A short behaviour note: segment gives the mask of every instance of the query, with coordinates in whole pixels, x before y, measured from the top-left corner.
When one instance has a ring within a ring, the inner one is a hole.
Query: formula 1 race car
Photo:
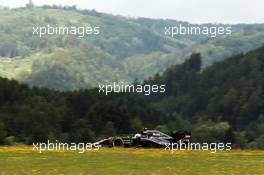
[[[179,142],[180,141],[184,143],[189,143],[191,138],[191,133],[187,131],[184,131],[172,132],[170,136],[157,130],[149,130],[145,128],[145,129],[142,130],[140,134],[139,133],[130,135],[118,136],[110,137],[97,141],[95,144],[103,146],[118,147],[153,147],[157,148],[159,147],[163,147],[168,144],[173,143]]]

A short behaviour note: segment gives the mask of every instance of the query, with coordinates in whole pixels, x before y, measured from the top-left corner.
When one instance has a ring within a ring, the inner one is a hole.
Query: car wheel
[[[124,147],[124,143],[122,139],[123,138],[115,138],[112,142],[112,146],[115,147]]]

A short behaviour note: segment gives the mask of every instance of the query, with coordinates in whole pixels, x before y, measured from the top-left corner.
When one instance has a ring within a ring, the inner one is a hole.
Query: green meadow
[[[232,150],[228,152],[221,152],[213,153],[202,151],[175,151],[174,153],[160,149],[141,149],[125,148],[121,149],[111,148],[104,148],[97,151],[88,151],[82,154],[71,151],[44,151],[42,154],[32,150],[32,147],[0,147],[0,175],[26,175],[30,174],[49,175],[97,175],[102,174],[115,175],[119,174],[140,175],[145,175],[149,174],[153,175],[188,174],[226,174],[234,175],[238,174],[259,175],[264,175],[264,151],[250,151]]]

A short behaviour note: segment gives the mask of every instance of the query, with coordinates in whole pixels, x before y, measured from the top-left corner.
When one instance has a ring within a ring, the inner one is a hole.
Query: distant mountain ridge
[[[258,47],[264,42],[264,24],[246,24],[232,25],[233,34],[229,37],[222,36],[218,38],[212,39],[205,36],[180,36],[176,38],[167,37],[164,33],[164,27],[190,23],[171,20],[164,20],[141,18],[135,19],[96,12],[95,10],[78,10],[74,7],[42,6],[44,7],[36,7],[11,9],[1,9],[0,12],[0,76],[9,78],[13,78],[31,85],[42,86],[64,91],[89,88],[94,87],[100,84],[112,82],[130,82],[136,79],[142,80],[152,76],[157,73],[162,72],[172,65],[181,63],[188,59],[190,54],[194,52],[201,53],[203,60],[203,67],[205,67],[230,56],[239,53],[243,53]],[[81,38],[70,36],[60,36],[54,35],[41,38],[32,35],[32,26],[39,25],[46,25],[49,24],[57,24],[63,26],[80,26],[89,24],[95,26],[100,26],[100,35]]]

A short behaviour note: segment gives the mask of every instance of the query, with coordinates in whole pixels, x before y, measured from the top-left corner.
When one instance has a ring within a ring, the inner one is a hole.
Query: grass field
[[[228,152],[218,152],[214,154],[209,152],[191,151],[177,151],[173,153],[164,150],[156,149],[134,149],[130,148],[118,149],[105,148],[98,151],[86,152],[83,155],[76,152],[49,152],[39,153],[32,150],[32,147],[22,147],[0,147],[0,175],[10,175],[14,174],[19,175],[35,174],[52,175],[86,175],[90,174],[98,175],[102,174],[109,175],[128,174],[132,175],[135,174],[144,175],[151,174],[156,175],[160,174],[164,175],[177,174],[193,174],[197,175],[202,174],[227,174],[234,175],[238,174],[259,175],[264,175],[264,151],[243,151],[235,150]]]

